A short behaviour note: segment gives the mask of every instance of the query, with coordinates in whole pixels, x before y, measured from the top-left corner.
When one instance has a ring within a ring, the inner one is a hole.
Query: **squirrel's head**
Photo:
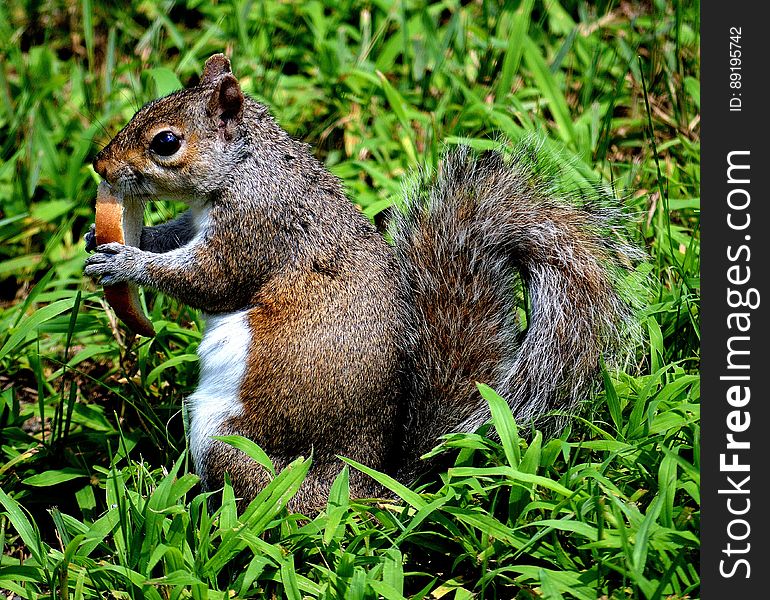
[[[164,197],[186,200],[204,197],[220,188],[233,170],[248,154],[248,127],[243,126],[245,112],[250,122],[267,116],[266,108],[244,97],[237,79],[232,74],[229,60],[221,53],[207,59],[199,84],[150,102],[138,111],[130,121],[95,158],[93,165],[95,170],[114,187],[125,195],[145,198]]]

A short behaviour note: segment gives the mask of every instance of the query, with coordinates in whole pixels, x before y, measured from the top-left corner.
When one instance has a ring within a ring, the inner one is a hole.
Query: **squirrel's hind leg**
[[[222,442],[216,441],[210,445],[201,465],[201,474],[204,490],[215,490],[223,486],[226,472],[237,500],[238,512],[242,513],[256,496],[270,483],[272,477],[266,469],[233,447]],[[344,466],[340,460],[333,458],[325,461],[314,462],[299,490],[288,503],[289,511],[312,517],[327,506],[331,486]],[[372,478],[351,468],[350,473],[350,498],[383,497],[384,491]],[[277,474],[292,461],[293,457],[284,457],[270,456]]]

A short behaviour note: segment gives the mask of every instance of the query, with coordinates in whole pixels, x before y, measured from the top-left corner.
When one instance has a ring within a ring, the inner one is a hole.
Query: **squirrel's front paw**
[[[84,238],[85,244],[85,250],[90,253],[95,251],[97,247],[95,231],[95,224],[91,224],[89,231],[85,234]]]
[[[114,242],[95,247],[96,253],[86,259],[84,273],[105,287],[128,281],[137,281],[144,255],[143,251],[135,247]]]

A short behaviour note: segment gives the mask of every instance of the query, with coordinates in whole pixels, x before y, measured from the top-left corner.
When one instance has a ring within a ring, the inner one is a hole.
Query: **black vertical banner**
[[[770,304],[766,282],[770,259],[770,234],[766,229],[767,182],[770,176],[767,80],[769,71],[767,59],[770,30],[765,26],[764,3],[743,0],[734,2],[706,2],[701,7],[701,112],[702,344],[701,532],[702,538],[701,569],[703,599],[769,598],[765,548],[770,536],[770,521],[763,484],[770,470],[770,422],[768,392],[770,369],[763,352],[768,343],[767,308]]]

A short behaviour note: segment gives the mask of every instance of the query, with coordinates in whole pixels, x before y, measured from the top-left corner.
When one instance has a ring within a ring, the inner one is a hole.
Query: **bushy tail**
[[[465,147],[448,154],[434,182],[424,179],[407,195],[406,210],[395,217],[390,229],[403,275],[412,289],[415,325],[412,353],[415,392],[405,428],[407,445],[422,453],[433,447],[441,434],[474,430],[490,418],[487,404],[481,399],[474,382],[485,382],[506,398],[517,421],[524,426],[532,422],[553,430],[563,422],[548,413],[568,414],[590,396],[600,377],[601,360],[612,365],[628,346],[636,320],[633,297],[627,281],[634,265],[645,256],[629,239],[628,218],[616,200],[593,187],[588,193],[560,193],[552,173],[538,174],[537,152],[526,146],[506,156],[492,151],[477,157]],[[526,328],[519,327],[517,289],[520,280],[530,305]]]

